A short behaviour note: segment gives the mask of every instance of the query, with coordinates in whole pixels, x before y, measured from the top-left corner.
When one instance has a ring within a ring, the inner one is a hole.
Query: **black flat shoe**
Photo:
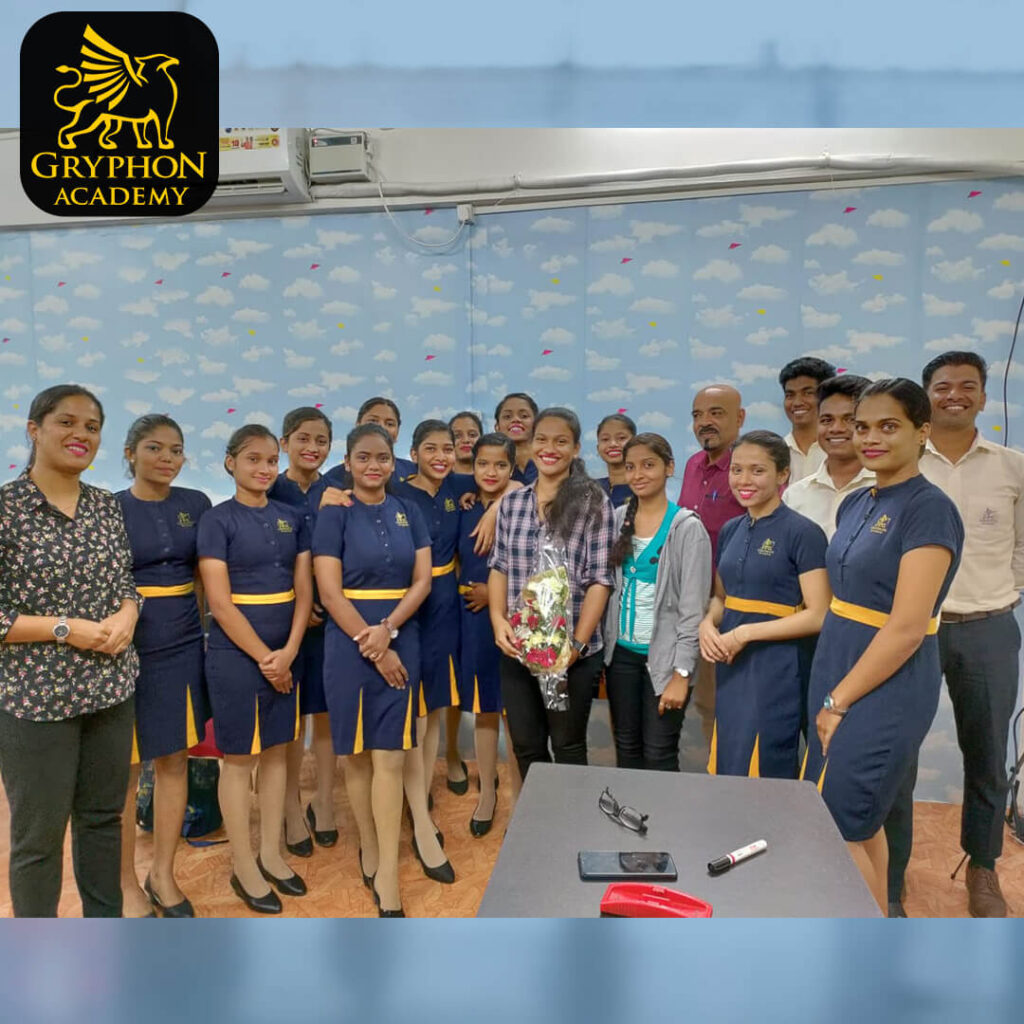
[[[302,878],[297,874],[293,873],[289,878],[279,878],[271,874],[264,866],[258,855],[256,863],[263,877],[283,894],[291,896],[304,896],[307,892],[307,888]]]
[[[447,788],[453,793],[461,796],[468,792],[469,785],[468,770],[465,762],[460,761],[460,765],[464,775],[463,779],[459,781],[454,781],[449,778],[446,781]]]
[[[412,847],[413,851],[420,863],[425,875],[432,880],[446,884],[452,884],[455,880],[455,873],[450,861],[446,860],[439,866],[431,868],[426,865],[421,855],[414,835],[412,839]]]
[[[363,869],[361,850],[360,848],[358,852],[359,866],[363,884],[369,890],[376,896],[376,893],[373,885],[376,873],[368,876]]]
[[[316,827],[316,819],[310,803],[306,809],[306,820],[317,844],[323,847],[333,847],[337,842],[339,838],[339,832],[337,828],[319,831]]]
[[[166,918],[194,918],[195,914],[193,906],[187,898],[172,906],[168,906],[163,903],[153,889],[150,876],[146,876],[143,888],[151,903],[162,912],[162,916]]]
[[[281,913],[283,908],[279,897],[272,890],[262,896],[254,897],[245,891],[237,877],[233,874],[230,881],[231,886],[234,891],[250,910],[260,913],[269,914],[276,914]]]
[[[405,918],[404,910],[401,907],[396,910],[386,910],[381,907],[379,894],[373,886],[371,890],[375,902],[378,908],[378,916],[381,918]]]
[[[493,823],[493,814],[490,819],[482,820],[471,818],[469,824],[469,830],[472,835],[477,838],[483,837],[491,830]]]

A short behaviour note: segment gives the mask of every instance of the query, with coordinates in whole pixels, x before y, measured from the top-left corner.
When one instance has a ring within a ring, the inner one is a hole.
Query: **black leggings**
[[[574,664],[568,671],[569,708],[565,711],[550,711],[545,708],[538,680],[521,664],[503,654],[501,662],[501,686],[509,733],[521,775],[524,780],[530,765],[536,762],[552,762],[563,764],[587,764],[587,732],[595,682],[601,671],[602,657],[600,652],[595,652]]]

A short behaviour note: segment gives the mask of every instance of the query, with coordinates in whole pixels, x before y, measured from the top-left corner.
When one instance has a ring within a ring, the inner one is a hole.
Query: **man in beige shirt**
[[[783,389],[784,411],[791,424],[791,430],[784,439],[790,449],[790,483],[794,482],[815,472],[825,460],[825,454],[817,442],[817,389],[821,382],[836,375],[836,369],[829,363],[819,358],[806,356],[792,360],[783,367],[779,375],[779,383]]]
[[[965,542],[960,566],[942,608],[938,638],[942,668],[953,706],[964,768],[961,844],[969,861],[967,873],[968,905],[973,917],[1007,916],[994,864],[1001,854],[1008,785],[1006,758],[1009,723],[1018,696],[1020,633],[1013,611],[1024,587],[1024,454],[981,437],[974,422],[985,406],[986,363],[974,352],[946,352],[926,364],[921,377],[932,404],[931,437],[921,461],[922,473],[954,501],[965,525]],[[896,880],[890,871],[890,902]]]
[[[794,510],[806,516],[819,525],[830,540],[835,531],[837,510],[847,496],[860,488],[874,486],[875,474],[861,466],[852,442],[855,404],[861,393],[871,382],[866,378],[851,374],[830,377],[819,385],[817,391],[817,442],[826,459],[816,472],[790,485],[783,493],[783,502]]]

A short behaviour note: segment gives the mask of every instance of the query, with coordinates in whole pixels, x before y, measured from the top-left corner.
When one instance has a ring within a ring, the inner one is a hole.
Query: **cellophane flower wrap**
[[[550,710],[569,710],[567,673],[572,651],[572,604],[570,592],[567,555],[564,548],[545,533],[540,538],[534,571],[522,589],[518,606],[509,619],[517,639],[520,652],[519,659],[538,680],[546,708]]]

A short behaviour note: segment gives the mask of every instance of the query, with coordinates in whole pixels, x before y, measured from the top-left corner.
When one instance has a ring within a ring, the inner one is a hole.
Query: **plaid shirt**
[[[495,541],[488,563],[489,567],[507,575],[507,606],[510,612],[517,606],[522,588],[533,573],[539,538],[543,527],[538,517],[534,483],[506,494],[500,503],[497,521]],[[580,516],[574,522],[566,546],[574,622],[578,621],[586,590],[593,585],[602,585],[611,590],[616,582],[609,557],[615,539],[613,506],[605,495],[598,515],[587,518]],[[589,641],[591,651],[599,650],[603,644],[600,621]]]

